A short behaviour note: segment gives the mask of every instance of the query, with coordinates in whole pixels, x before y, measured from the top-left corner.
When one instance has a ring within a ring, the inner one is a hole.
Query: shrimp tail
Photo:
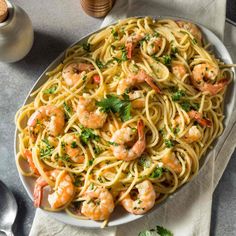
[[[130,59],[132,58],[132,54],[133,46],[131,42],[130,42],[126,43],[126,44],[127,58]]]
[[[212,126],[212,122],[208,119],[206,118],[202,118],[202,116],[199,112],[192,110],[188,113],[189,115],[189,116],[197,121],[201,126],[206,127],[210,127]]]
[[[152,78],[151,77],[147,75],[145,78],[146,83],[153,89],[156,93],[161,94],[161,91],[159,87],[154,83]]]
[[[215,84],[213,84],[205,83],[202,89],[204,91],[209,91],[211,95],[215,95],[221,91],[223,88],[224,90],[225,85],[226,87],[229,82],[229,80],[225,78],[224,78],[220,80]]]
[[[36,180],[36,184],[35,186],[33,195],[34,199],[34,206],[38,208],[39,207],[40,207],[43,195],[43,188],[47,185],[49,184],[44,180],[43,181],[42,177],[40,177]]]
[[[32,157],[32,152],[30,150],[26,149],[23,154],[27,159],[27,160],[32,171],[37,175],[39,175],[39,172],[34,163]]]

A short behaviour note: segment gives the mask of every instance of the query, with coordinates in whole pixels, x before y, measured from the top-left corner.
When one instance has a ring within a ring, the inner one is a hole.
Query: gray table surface
[[[12,2],[24,8],[32,20],[35,33],[35,40],[31,51],[25,58],[19,62],[12,64],[6,64],[0,63],[0,155],[0,179],[6,183],[15,195],[18,203],[19,209],[14,228],[15,235],[23,236],[28,235],[33,221],[35,210],[19,179],[14,159],[14,151],[13,146],[15,125],[14,122],[14,116],[17,110],[22,104],[28,92],[39,76],[52,60],[75,41],[84,35],[100,27],[102,19],[96,19],[88,16],[82,11],[79,0],[49,0],[51,1],[43,0],[39,1],[35,0],[12,0]],[[211,235],[236,235],[236,171],[236,151],[232,157],[228,166],[213,196]]]

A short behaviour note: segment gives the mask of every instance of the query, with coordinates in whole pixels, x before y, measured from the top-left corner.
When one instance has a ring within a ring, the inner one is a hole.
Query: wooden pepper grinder
[[[81,4],[82,7],[85,12],[89,15],[95,17],[102,17],[106,16],[111,9],[115,1],[116,0],[80,0]]]
[[[0,0],[0,62],[14,62],[19,60],[23,58],[30,50],[32,46],[33,42],[33,31],[32,24],[29,17],[23,9],[17,6],[12,4],[7,0]]]

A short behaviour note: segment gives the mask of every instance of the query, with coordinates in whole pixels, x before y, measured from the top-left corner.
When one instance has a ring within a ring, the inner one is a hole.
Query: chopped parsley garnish
[[[176,47],[172,47],[171,50],[172,53],[174,54],[178,53],[178,48]]]
[[[43,93],[46,94],[54,94],[57,88],[57,85],[53,85],[53,86],[47,89],[43,90]]]
[[[79,145],[75,142],[77,141],[73,141],[71,144],[71,148],[77,148],[78,146]]]
[[[122,55],[121,53],[121,58],[113,57],[113,59],[119,63],[122,63],[120,62],[124,61],[128,60],[127,56],[127,52],[124,45],[123,47],[122,45],[121,49]]]
[[[172,100],[175,101],[179,101],[184,95],[185,97],[185,92],[183,90],[179,90],[175,92],[174,92],[172,96]]]
[[[190,104],[190,102],[188,101],[184,101],[181,103],[180,104],[183,110],[186,110],[184,111],[189,112],[191,110],[198,110],[199,108],[199,104],[198,103]]]
[[[150,175],[151,178],[158,178],[162,175],[163,171],[163,168],[159,167],[156,167]]]
[[[150,158],[146,157],[148,156],[143,155],[139,158],[138,162],[140,165],[146,168],[147,168],[151,166],[151,162]]]
[[[93,165],[94,159],[90,159],[88,162],[89,167],[90,166]]]
[[[63,105],[65,113],[66,119],[67,120],[69,120],[70,116],[71,116],[72,108],[65,102],[64,101]]]
[[[49,139],[42,139],[42,141],[44,145],[44,147],[42,148],[40,148],[40,158],[42,159],[52,154],[53,148],[54,150],[53,146],[51,146],[48,140]]]
[[[174,236],[172,232],[161,226],[156,226],[156,229],[152,229],[143,231],[138,234],[138,236]]]
[[[166,147],[169,148],[173,147],[174,146],[174,142],[172,140],[166,139],[164,141]]]
[[[179,133],[180,129],[181,128],[177,127],[175,128],[171,128],[172,133],[176,134],[175,135]]]
[[[115,142],[108,141],[109,144],[114,146],[118,146],[119,144]]]
[[[131,117],[131,103],[127,94],[124,94],[122,99],[114,95],[108,95],[108,96],[95,104],[100,107],[101,107],[101,111],[108,113],[110,112],[117,113],[118,113],[122,121],[126,121],[130,119]]]
[[[153,36],[155,37],[159,37],[160,34],[158,32],[154,32]]]
[[[99,155],[102,151],[99,146],[96,146],[96,144],[93,148],[95,155]]]
[[[139,41],[139,44],[141,45],[144,43],[142,42],[146,42],[149,41],[151,37],[150,34],[146,34],[144,38]]]
[[[118,40],[118,32],[113,29],[115,28],[112,28],[111,32],[115,40]]]
[[[105,65],[98,59],[96,59],[96,65],[97,65],[99,69],[101,69],[105,68]]]
[[[91,50],[91,44],[89,43],[84,43],[82,46],[85,51],[90,52]]]
[[[172,59],[170,55],[165,55],[161,58],[163,58],[163,62],[166,66],[170,66],[171,62]]]
[[[66,155],[61,156],[59,157],[62,161],[66,161],[67,162],[71,161],[71,160],[70,156],[66,154]]]
[[[197,40],[195,38],[192,40],[193,44],[197,44]]]
[[[94,135],[93,129],[82,127],[84,126],[79,127],[81,128],[80,141],[81,139],[82,144],[86,145],[90,140],[98,140],[99,138],[99,136],[95,134]]]

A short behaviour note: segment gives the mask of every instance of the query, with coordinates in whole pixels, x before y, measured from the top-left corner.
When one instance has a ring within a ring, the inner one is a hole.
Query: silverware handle
[[[11,229],[9,231],[5,231],[6,236],[14,236],[14,235]]]

